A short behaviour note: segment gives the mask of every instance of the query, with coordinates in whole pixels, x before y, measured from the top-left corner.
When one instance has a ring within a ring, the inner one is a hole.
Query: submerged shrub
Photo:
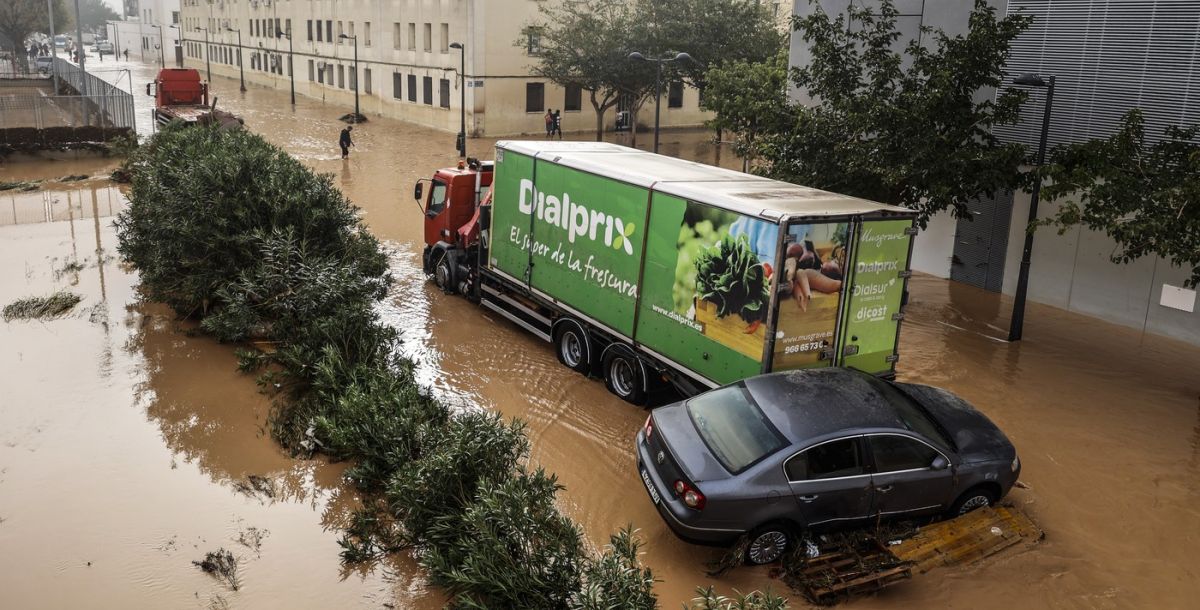
[[[640,543],[631,527],[626,527],[611,536],[609,544],[601,556],[588,561],[584,569],[582,588],[570,603],[571,610],[606,610],[617,609],[650,610],[657,607],[657,599],[652,590],[655,580],[650,569],[642,566],[640,560]]]
[[[531,473],[519,472],[516,476],[482,482],[475,500],[459,518],[438,518],[429,537],[437,542],[426,549],[420,560],[431,571],[431,580],[455,595],[452,608],[567,608],[571,597],[580,585],[581,564],[585,556],[578,529],[568,518],[560,514],[554,504],[555,494],[560,488],[555,477],[539,469]]]

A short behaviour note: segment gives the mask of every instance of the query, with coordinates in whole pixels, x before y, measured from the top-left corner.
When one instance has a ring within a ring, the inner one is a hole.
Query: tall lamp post
[[[114,40],[115,41],[114,48],[114,58],[121,54],[121,47],[119,37],[119,21],[106,21],[106,25],[110,25],[113,26]]]
[[[165,59],[163,43],[163,35],[162,28],[161,24],[152,24],[151,27],[159,29],[158,31],[160,42],[159,46],[160,54],[160,68],[165,68]]]
[[[361,116],[359,102],[359,78],[357,52],[357,35],[338,34],[340,39],[349,39],[353,41],[354,49],[354,72],[353,85],[355,96],[355,114],[354,121],[356,124]]]
[[[182,32],[180,29],[178,24],[170,24],[169,28],[177,30],[177,34],[172,34],[175,39],[175,43],[173,46],[173,50],[176,67],[181,68],[183,67],[182,62],[182,54],[181,50],[182,40]]]
[[[289,42],[288,68],[290,80],[291,94],[291,105],[295,105],[294,73],[293,64],[293,40],[290,22],[286,33],[280,32],[275,33],[277,37],[286,37]]]
[[[237,33],[238,41],[238,60],[240,84],[240,91],[245,92],[246,90],[244,78],[244,70],[242,54],[242,41],[240,29],[234,29],[226,25],[224,30]]]
[[[460,157],[465,159],[467,155],[466,146],[465,113],[465,49],[463,43],[455,42],[449,45],[450,48],[458,49],[460,52],[460,68],[459,72],[460,88],[460,131],[458,135],[457,143]]]
[[[208,28],[200,27],[195,27],[196,31],[203,31],[205,35],[205,47],[204,52],[206,63],[207,81],[209,82],[211,88],[211,65],[210,60],[211,50],[211,46],[209,42],[209,32]]]
[[[644,61],[656,64],[655,118],[653,152],[658,154],[659,148],[660,116],[660,101],[662,90],[662,66],[666,63],[673,63],[677,64],[686,61],[694,61],[689,54],[683,52],[679,53],[673,57],[655,58],[647,58],[642,53],[635,51],[628,55],[628,59],[632,61]],[[636,129],[636,125],[632,127]]]
[[[1041,182],[1040,177],[1032,191],[1025,238],[1008,338],[1009,342],[1022,340],[1023,324],[1034,235],[1027,229],[1037,218]],[[1032,87],[1043,87],[1047,88],[1042,126],[1035,161],[1038,170],[1044,165],[1048,133],[1050,122],[1055,81],[1055,76],[1051,75],[1024,74],[1013,80],[1014,84]]]

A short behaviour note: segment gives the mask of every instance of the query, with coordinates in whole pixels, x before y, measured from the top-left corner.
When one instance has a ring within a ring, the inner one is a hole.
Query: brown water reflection
[[[342,578],[333,530],[357,499],[337,481],[341,467],[291,460],[277,449],[263,430],[268,405],[250,378],[236,374],[232,349],[188,334],[161,308],[135,308],[129,273],[110,260],[99,267],[107,275],[106,327],[76,318],[47,323],[0,324],[0,353],[5,395],[0,401],[0,546],[0,587],[22,607],[90,606],[109,598],[111,607],[203,606],[219,589],[188,563],[250,524],[271,529],[260,556],[247,565],[247,589],[230,598],[236,607],[377,607],[386,601],[400,607],[423,607],[442,602],[404,558]],[[1048,307],[1031,304],[1022,343],[1005,344],[1009,300],[959,284],[918,275],[902,332],[900,378],[947,387],[975,403],[1006,430],[1023,457],[1025,485],[1010,498],[1027,509],[1049,534],[1044,544],[973,567],[944,569],[848,605],[855,607],[1068,608],[1190,608],[1200,591],[1194,550],[1200,540],[1200,349]],[[390,248],[396,284],[382,312],[402,332],[424,382],[449,401],[491,409],[528,420],[534,459],[556,473],[567,487],[560,503],[596,548],[627,522],[641,529],[663,607],[678,607],[696,585],[715,583],[723,590],[780,587],[764,569],[740,569],[716,582],[704,577],[702,562],[717,553],[677,541],[660,521],[636,478],[631,442],[646,413],[611,397],[601,384],[562,369],[547,345],[461,299],[444,295],[427,285],[418,267],[422,217],[410,197],[412,182],[453,161],[453,136],[379,118],[358,127],[352,158],[342,161],[335,143],[345,109],[302,98],[293,110],[285,93],[256,88],[238,95],[235,81],[217,80],[223,106],[245,117],[248,125],[319,171],[330,173]],[[111,245],[111,231],[99,222],[64,221],[0,228],[0,260],[25,262],[0,266],[0,299],[50,289],[55,265],[74,248],[84,258],[94,249],[93,232]],[[717,163],[719,151],[702,132],[668,132],[663,136],[663,151]],[[251,473],[278,479],[284,491],[275,503],[237,493],[232,487]],[[78,273],[89,307],[101,296],[97,268]],[[486,157],[494,140],[470,140],[471,154]],[[727,150],[719,160],[724,166],[741,166]],[[135,73],[135,91],[154,70]]]

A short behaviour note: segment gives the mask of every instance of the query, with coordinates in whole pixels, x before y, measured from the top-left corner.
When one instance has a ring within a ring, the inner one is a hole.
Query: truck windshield
[[[445,207],[447,184],[436,179],[433,179],[429,202],[426,212],[429,216],[435,216],[440,213]]]
[[[783,447],[785,441],[755,403],[743,385],[739,383],[696,396],[687,402],[687,410],[695,428],[708,449],[729,472],[736,474]]]

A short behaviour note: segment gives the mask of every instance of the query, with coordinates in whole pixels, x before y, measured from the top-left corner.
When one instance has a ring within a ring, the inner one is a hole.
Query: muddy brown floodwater
[[[337,527],[357,501],[335,465],[289,459],[263,430],[267,405],[250,378],[236,374],[232,349],[189,334],[166,310],[135,301],[136,275],[112,259],[116,241],[100,201],[123,203],[120,193],[100,182],[64,190],[78,206],[67,213],[46,194],[0,195],[0,302],[65,286],[86,296],[72,315],[56,321],[0,323],[0,603],[0,607],[210,607],[223,602],[234,608],[439,607],[444,600],[405,556],[360,571],[344,572],[337,562]],[[1200,349],[1037,304],[1029,306],[1024,342],[1003,343],[1009,299],[935,278],[917,276],[902,332],[900,378],[949,388],[976,404],[1006,431],[1022,455],[1024,489],[1015,489],[1009,499],[1025,508],[1047,532],[1045,543],[973,566],[938,570],[849,605],[855,608],[1185,608],[1200,595],[1196,558],[1200,532]],[[422,216],[410,196],[413,182],[454,161],[453,135],[377,118],[357,128],[351,159],[342,162],[335,142],[344,108],[300,98],[294,110],[284,93],[255,87],[239,96],[235,81],[217,79],[223,106],[243,116],[249,126],[320,172],[328,172],[362,212],[371,230],[389,244],[397,282],[383,309],[387,320],[401,330],[423,381],[448,400],[527,420],[535,460],[560,476],[562,509],[582,526],[592,547],[603,546],[609,533],[629,523],[640,529],[663,608],[678,607],[697,585],[714,584],[721,590],[786,589],[764,569],[741,568],[715,581],[704,576],[703,562],[719,553],[677,541],[657,516],[635,473],[632,438],[647,414],[607,394],[602,384],[561,368],[549,346],[462,299],[444,295],[427,285],[419,269]],[[189,563],[222,545],[243,558],[241,591],[224,589]],[[737,167],[738,162],[699,133],[664,133],[664,153]],[[70,162],[0,166],[0,179],[71,173]],[[240,490],[249,475],[268,476],[276,497]],[[257,551],[237,542],[251,526],[268,532]],[[471,154],[487,158],[494,140],[470,140]],[[59,274],[69,255],[87,263],[82,271]],[[154,74],[150,66],[135,67],[134,91]]]

